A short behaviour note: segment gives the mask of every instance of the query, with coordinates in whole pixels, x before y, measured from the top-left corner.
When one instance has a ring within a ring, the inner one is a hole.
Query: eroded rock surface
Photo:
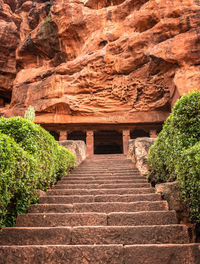
[[[16,50],[20,41],[20,37],[18,32],[21,18],[14,13],[17,1],[13,0],[6,1],[0,0],[0,107],[5,106],[5,102],[6,103],[10,101],[13,84],[13,80],[15,79],[17,71],[16,70]]]
[[[91,0],[53,0],[49,1],[41,0],[0,1],[0,51],[1,55],[0,82],[0,96],[9,98],[12,89],[12,99],[9,109],[1,109],[2,113],[9,115],[23,114],[26,108],[30,105],[35,106],[37,122],[56,123],[69,122],[85,120],[90,123],[90,117],[103,117],[102,122],[126,122],[132,116],[132,120],[150,122],[163,121],[166,117],[164,113],[168,113],[174,96],[178,97],[182,93],[195,88],[200,89],[200,73],[199,69],[200,57],[200,1],[194,0],[170,0],[166,1],[160,0]],[[143,112],[143,116],[137,116],[138,112]],[[111,116],[115,113],[115,117]]]
[[[75,164],[77,166],[81,164],[86,158],[86,145],[84,141],[76,140],[62,140],[64,141],[59,141],[59,144],[65,147],[71,152],[75,155],[76,159]]]
[[[147,163],[147,158],[149,150],[151,146],[155,141],[155,138],[141,137],[142,138],[133,139],[129,140],[128,149],[128,153],[127,157],[132,160],[135,165],[139,171],[141,175],[147,176],[145,175],[147,175],[149,171],[149,167]]]

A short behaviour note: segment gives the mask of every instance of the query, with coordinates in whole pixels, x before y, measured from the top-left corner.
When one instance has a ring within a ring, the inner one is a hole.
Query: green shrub
[[[15,220],[17,214],[25,212],[30,203],[33,202],[37,195],[36,180],[38,176],[37,163],[33,156],[29,154],[20,147],[13,139],[6,135],[0,133],[0,227],[12,225]]]
[[[66,171],[74,167],[75,159],[74,155],[65,148],[59,145],[51,135],[45,130],[39,126],[28,120],[20,117],[5,118],[1,116],[0,121],[0,215],[0,226],[7,226],[12,225],[15,221],[17,214],[25,212],[30,204],[37,200],[37,189],[45,190],[63,176],[66,175]]]
[[[193,146],[187,149],[183,154],[181,158],[177,164],[176,165],[176,171],[178,180],[180,184],[180,186],[182,190],[182,196],[185,202],[187,203],[191,213],[192,218],[197,221],[200,222],[200,141]]]
[[[57,156],[58,164],[57,179],[59,179],[66,175],[66,170],[69,169],[74,168],[75,164],[75,156],[67,149],[66,148],[59,145],[58,148],[58,154]]]
[[[16,117],[6,118],[2,117],[0,120],[0,131],[5,134],[11,136],[19,145],[21,147],[30,154],[37,160],[38,168],[40,172],[40,176],[38,180],[38,188],[42,190],[46,190],[50,186],[56,182],[57,178],[59,178],[67,172],[65,171],[69,168],[67,160],[74,160],[74,156],[64,148],[59,146],[53,137],[44,129],[40,126],[26,119],[20,117]],[[66,156],[63,154],[65,152]]]
[[[199,179],[196,175],[200,175],[200,171],[198,172],[199,167],[195,163],[191,163],[191,156],[195,154],[195,159],[198,159],[199,155],[199,146],[198,142],[200,138],[200,93],[198,90],[187,95],[183,95],[176,103],[169,117],[166,121],[160,134],[154,144],[150,149],[148,157],[148,163],[151,169],[150,171],[149,178],[153,183],[172,181],[178,178],[184,198],[187,202],[194,217],[200,221],[200,217],[198,216],[200,209],[197,205],[197,200],[200,205],[200,194],[198,184]],[[196,206],[191,201],[190,197],[196,197]],[[191,168],[189,169],[185,163],[189,158]],[[195,170],[194,174],[191,173]],[[192,180],[192,183],[188,183]]]

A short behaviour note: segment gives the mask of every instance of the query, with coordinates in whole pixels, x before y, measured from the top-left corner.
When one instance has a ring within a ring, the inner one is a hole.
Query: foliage
[[[33,122],[34,122],[35,116],[35,111],[34,107],[30,106],[29,106],[25,113],[24,118],[29,120]]]
[[[182,190],[182,195],[184,200],[188,205],[189,207],[194,220],[197,219],[199,223],[200,221],[200,142],[197,142],[195,145],[189,148],[183,153],[182,157],[178,163],[176,165],[177,176]]]
[[[2,117],[0,120],[0,131],[5,134],[9,135],[25,150],[30,154],[32,154],[38,163],[38,168],[40,171],[40,176],[38,186],[41,190],[46,190],[48,186],[54,184],[59,176],[59,174],[63,175],[67,168],[67,164],[65,160],[65,156],[60,154],[61,150],[67,155],[70,160],[74,159],[73,155],[64,148],[61,148],[52,136],[44,129],[40,126],[28,120],[24,119],[20,117],[16,117],[6,118]],[[63,166],[61,171],[60,164],[66,164],[66,166]]]
[[[182,193],[185,200],[189,205],[193,218],[200,222],[200,191],[199,187],[200,181],[200,167],[197,163],[197,160],[199,160],[200,150],[199,137],[200,139],[200,93],[198,90],[187,95],[183,95],[176,103],[169,117],[165,123],[162,130],[154,144],[150,149],[148,157],[148,163],[151,169],[149,176],[149,179],[154,183],[170,181],[177,179],[179,182],[182,189]]]
[[[73,167],[75,159],[74,155],[65,148],[59,145],[55,140],[48,132],[38,125],[26,119],[19,117],[6,118],[2,117],[0,119],[0,135],[1,139],[0,154],[1,159],[0,162],[0,189],[1,209],[3,216],[1,222],[7,225],[10,213],[8,209],[9,205],[13,208],[14,214],[9,221],[13,222],[13,220],[17,214],[25,210],[30,203],[34,201],[35,197],[35,190],[40,189],[44,191],[59,179],[66,174],[66,171]],[[23,193],[25,197],[21,197]]]
[[[75,155],[73,154],[68,150],[64,147],[59,145],[58,148],[57,160],[58,164],[57,179],[59,179],[66,175],[66,169],[71,169],[75,167]]]
[[[29,154],[25,151],[10,137],[6,135],[0,133],[0,198],[0,227],[7,225],[12,225],[18,213],[23,213],[27,208],[31,202],[33,202],[36,197],[37,191],[36,180],[38,176],[37,163],[33,156]]]

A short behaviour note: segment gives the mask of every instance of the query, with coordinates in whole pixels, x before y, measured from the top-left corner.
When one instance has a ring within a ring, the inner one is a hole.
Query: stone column
[[[128,151],[128,143],[130,139],[130,130],[123,130],[123,153],[126,155]]]
[[[151,131],[150,129],[150,138],[157,138],[157,133],[156,129],[152,129]]]
[[[94,132],[92,130],[88,130],[86,133],[86,142],[87,152],[87,156],[93,155],[94,153]]]
[[[67,140],[67,131],[63,130],[60,130],[59,133],[59,141]]]

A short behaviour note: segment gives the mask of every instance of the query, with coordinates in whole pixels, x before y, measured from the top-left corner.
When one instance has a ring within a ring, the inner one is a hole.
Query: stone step
[[[32,245],[30,246],[4,246],[0,247],[0,263],[3,264],[109,264],[122,264],[124,260],[123,247],[122,245],[83,245],[79,246],[73,245],[66,245],[38,246]]]
[[[94,168],[96,169],[80,168],[78,167],[71,171],[71,173],[73,173],[78,172],[83,174],[86,173],[93,173],[97,172],[96,173],[100,172],[105,173],[131,173],[129,172],[135,173],[139,173],[139,171],[137,170],[133,170],[131,167],[126,169],[118,168],[114,167],[116,168]]]
[[[125,170],[130,168],[134,170],[137,170],[137,166],[136,168],[133,163],[128,161],[115,161],[110,162],[104,161],[105,162],[100,161],[100,162],[95,161],[95,162],[90,161],[86,161],[82,163],[76,168],[93,169],[100,168],[104,169],[111,168],[117,169],[115,168],[121,168]]]
[[[111,166],[118,165],[122,165],[122,167],[124,163],[124,165],[131,164],[133,168],[134,166],[133,162],[129,159],[114,159],[116,160],[112,159],[113,160],[106,159],[102,160],[92,159],[94,160],[87,158],[85,161],[80,164],[80,166],[87,166],[98,165],[103,166],[103,164],[110,164]]]
[[[120,244],[118,245],[64,245],[40,246],[36,245],[24,246],[0,246],[0,263],[5,264],[71,264],[123,264],[121,263],[129,264],[133,264],[133,259],[135,264],[168,264],[166,263],[175,264],[199,264],[200,254],[200,249],[198,244],[158,244],[136,245],[130,245],[124,246]]]
[[[133,168],[134,166],[133,162],[129,159],[116,159],[111,160],[107,159],[102,160],[92,159],[94,160],[87,158],[86,160],[82,162],[79,166],[83,166],[87,167],[85,166],[91,167],[92,165],[96,165],[103,166],[103,164],[108,164],[112,166],[114,166],[116,164],[117,166],[121,165],[123,166],[123,164],[126,165],[128,164],[132,165]],[[127,166],[124,166],[124,168],[125,167]]]
[[[75,170],[70,172],[70,174],[74,175],[75,174],[85,175],[86,174],[95,174],[95,175],[97,174],[102,175],[100,174],[105,175],[103,174],[108,175],[108,174],[115,175],[122,175],[126,174],[128,175],[130,174],[134,175],[138,175],[140,174],[139,171],[128,170],[124,171],[120,170],[121,169],[117,170],[112,170],[114,169],[106,170],[88,170],[80,169],[82,170],[75,169]]]
[[[131,183],[119,184],[68,184],[70,183],[66,184],[59,183],[53,188],[58,189],[106,189],[123,188],[146,188],[150,187],[150,184],[148,183],[135,183],[129,184]]]
[[[93,158],[87,157],[87,159],[83,161],[84,162],[80,164],[82,165],[86,165],[84,164],[90,165],[94,163],[104,164],[102,163],[106,162],[105,163],[115,164],[113,163],[118,162],[120,165],[120,163],[122,164],[126,162],[128,163],[132,163],[132,165],[133,165],[132,161],[129,159],[121,157],[113,159],[111,159],[107,157],[103,158],[105,159]]]
[[[78,177],[104,177],[102,176],[107,177],[132,177],[130,176],[135,177],[140,177],[142,176],[138,173],[130,172],[123,173],[117,172],[87,172],[83,173],[77,172],[75,170],[75,172],[68,174],[68,176],[75,177],[75,176]],[[144,176],[143,178],[145,178]]]
[[[78,168],[91,169],[100,168],[104,169],[111,168],[117,169],[116,168],[120,167],[125,170],[130,168],[134,170],[137,170],[137,168],[132,162],[122,161],[106,162],[107,161],[102,162],[102,161],[98,163],[99,162],[89,162],[87,161],[82,163],[76,168],[80,169]]]
[[[95,167],[100,168],[105,168],[104,164],[105,165],[108,167],[116,168],[117,167],[122,167],[124,169],[130,168],[130,167],[135,170],[137,170],[137,169],[132,162],[126,160],[122,161],[119,161],[119,160],[115,162],[111,161],[113,162],[103,161],[105,162],[99,161],[101,162],[93,161],[94,162],[90,161],[86,161],[80,164],[77,168],[84,168],[95,169]]]
[[[110,194],[117,194],[121,195],[126,194],[137,194],[154,193],[156,189],[152,188],[118,188],[116,189],[76,189],[51,189],[46,192],[47,195],[87,195],[93,195]]]
[[[65,195],[59,196],[49,196],[40,197],[39,199],[39,203],[42,204],[59,204],[63,203],[67,204],[78,203],[84,203],[105,202],[125,202],[146,201],[160,201],[161,199],[161,195],[159,194],[152,193],[148,194],[132,194],[118,195],[114,194],[100,195],[81,195],[63,196]]]
[[[102,180],[98,180],[94,179],[86,180],[82,181],[82,180],[67,179],[63,179],[58,182],[58,184],[76,184],[115,184],[117,183],[122,184],[143,183],[147,183],[147,180],[145,178],[141,179],[133,178],[129,180],[123,179],[125,180],[113,179],[109,180],[109,179]]]
[[[83,178],[91,177],[102,178],[110,178],[108,177],[115,178],[113,177],[118,178],[118,177],[122,178],[131,177],[137,178],[141,178],[146,179],[145,177],[140,175],[141,174],[128,173],[124,174],[116,173],[104,173],[106,174],[100,173],[88,173],[84,174],[76,173],[71,173],[64,177],[69,177],[73,178],[74,177],[78,177],[82,179]]]
[[[92,169],[86,168],[80,168],[78,167],[74,170],[70,172],[73,173],[77,172],[82,174],[87,173],[101,173],[99,172],[104,173],[139,173],[139,171],[137,170],[133,170],[131,167],[126,169],[120,168],[110,168],[106,167],[102,168],[96,168],[98,167]]]
[[[112,176],[114,175],[110,176],[83,176],[77,177],[79,176],[68,175],[70,176],[64,176],[61,180],[61,181],[65,180],[69,181],[74,180],[79,180],[83,182],[85,181],[94,180],[124,180],[141,179],[146,179],[147,182],[147,179],[145,177],[141,176]]]
[[[131,160],[126,158],[126,157],[109,158],[108,156],[106,157],[105,155],[105,157],[100,159],[99,157],[95,158],[96,157],[91,158],[89,157],[82,163],[85,164],[89,164],[98,163],[102,164],[103,162],[107,163],[111,163],[112,164],[116,162],[121,163],[127,162],[132,163],[132,161]]]
[[[117,153],[119,154],[94,154],[94,155],[89,157],[88,159],[99,159],[103,158],[108,160],[109,159],[116,158],[114,159],[121,158],[127,159],[126,155],[121,153]]]
[[[107,214],[103,213],[38,213],[32,214],[34,213],[30,213],[26,214],[20,215],[17,218],[16,226],[19,227],[47,227],[66,226],[106,226],[107,224]]]
[[[124,247],[124,262],[120,262],[122,263],[129,264],[134,264],[132,263],[139,264],[199,264],[200,256],[200,248],[199,244],[169,244],[171,245],[165,244],[161,244],[157,245],[153,244],[148,244],[150,245],[129,245]]]
[[[79,213],[84,212],[98,212],[102,213],[119,212],[127,212],[148,211],[161,211],[168,210],[168,203],[165,201],[140,201],[138,202],[128,202],[130,203],[120,202],[89,203],[85,203],[63,204],[34,204],[29,207],[29,213],[62,213],[75,212]]]
[[[125,163],[129,164],[128,163],[133,165],[132,161],[130,159],[119,157],[121,158],[114,159],[110,159],[107,157],[103,158],[105,159],[98,159],[92,158],[94,159],[88,158],[80,165],[88,165],[90,166],[94,164],[100,164],[102,165],[104,163],[114,165],[116,163],[117,165],[122,164],[127,164]]]
[[[189,243],[188,230],[185,225],[156,225],[152,226],[101,226],[93,227],[95,226],[67,227],[24,227],[4,228],[1,232],[0,241],[0,245],[77,245],[106,244],[121,244],[125,245],[138,244],[161,244],[165,243],[170,244],[180,244]]]
[[[75,170],[70,172],[70,175],[78,175],[83,176],[92,175],[97,176],[95,175],[101,176],[106,175],[106,176],[108,175],[113,176],[111,175],[116,176],[125,176],[125,175],[129,176],[133,176],[137,175],[140,176],[140,172],[138,171],[134,172],[136,171],[125,171],[123,172],[119,170],[117,171],[110,170],[104,171],[98,170],[100,171],[86,171],[82,172],[75,169]]]
[[[104,162],[99,163],[95,162],[91,163],[89,167],[89,164],[87,165],[84,164],[82,167],[82,164],[77,167],[77,169],[94,169],[92,170],[99,169],[116,169],[114,170],[121,169],[126,170],[128,169],[137,170],[136,166],[135,168],[133,164],[134,163],[121,162],[117,161],[115,162],[110,163]]]
[[[49,213],[41,214],[43,213],[31,214],[18,215],[17,220],[16,227],[44,227],[67,226],[121,226],[154,225],[162,225],[177,224],[176,215],[174,211],[153,211],[149,212],[131,212],[127,213],[123,212],[106,214],[104,213]]]
[[[149,244],[156,243],[154,244],[169,243],[176,243],[180,244],[185,243],[189,243],[188,232],[188,228],[184,225],[161,225],[157,226],[156,225],[152,226],[124,226],[116,227],[111,226],[107,227],[75,227],[72,233],[72,244],[80,245],[85,244],[121,244],[125,245],[138,244]]]

